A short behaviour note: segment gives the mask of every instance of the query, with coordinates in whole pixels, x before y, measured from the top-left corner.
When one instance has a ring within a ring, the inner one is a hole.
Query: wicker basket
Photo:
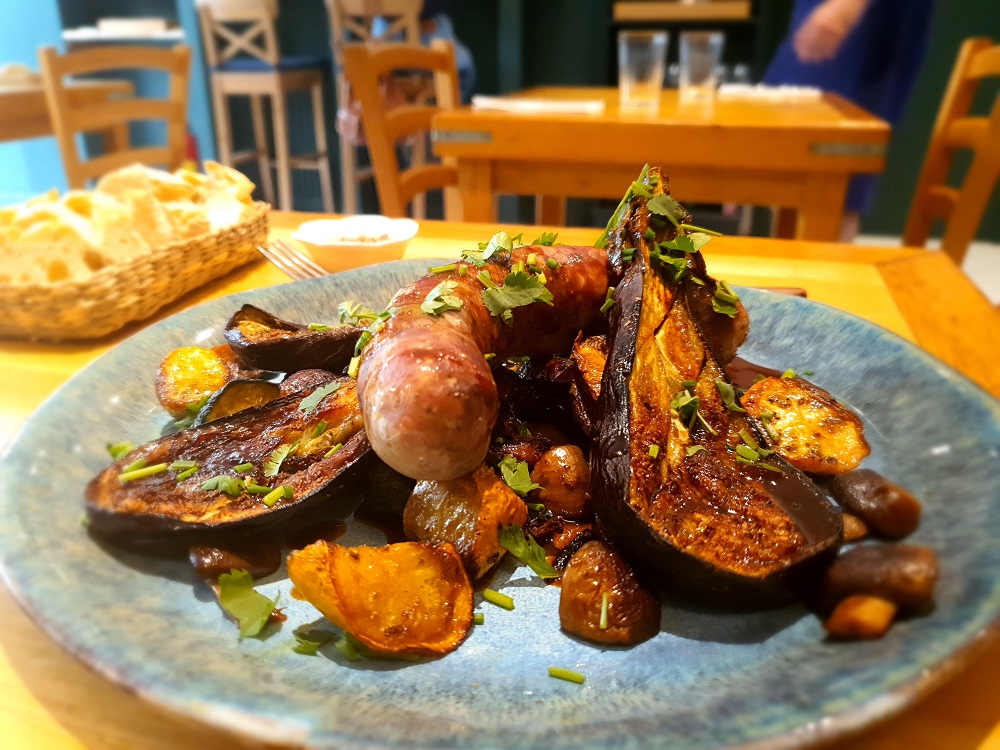
[[[201,236],[133,258],[123,263],[105,267],[86,280],[46,284],[0,284],[0,337],[47,341],[60,341],[97,338],[112,333],[130,322],[148,318],[162,307],[190,291],[258,257],[257,246],[267,241],[269,205],[258,201],[252,207],[252,213],[246,221],[215,234]]]

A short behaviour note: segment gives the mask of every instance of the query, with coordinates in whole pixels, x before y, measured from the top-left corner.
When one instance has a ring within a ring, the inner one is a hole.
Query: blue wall
[[[66,189],[66,183],[58,147],[53,137],[23,141],[0,143],[0,205],[17,202],[53,188]],[[35,0],[28,11],[25,4],[20,2],[0,2],[0,62],[20,62],[34,70],[38,69],[37,50],[39,46],[60,44],[61,24],[56,0]]]

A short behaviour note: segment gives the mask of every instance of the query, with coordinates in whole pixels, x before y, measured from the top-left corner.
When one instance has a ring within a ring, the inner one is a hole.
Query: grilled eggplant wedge
[[[673,238],[675,230],[666,220],[651,214],[645,198],[637,197],[625,208],[610,243],[635,247],[633,258],[616,290],[610,324],[609,349],[594,426],[592,477],[594,505],[612,540],[625,553],[661,575],[667,590],[688,592],[703,601],[759,605],[789,598],[800,579],[820,574],[841,543],[842,525],[838,510],[808,478],[768,450],[766,438],[745,412],[688,303],[690,288],[709,284],[699,252],[678,252],[657,243]],[[652,169],[646,179],[653,195],[663,195],[663,179]],[[657,211],[666,206],[680,207],[666,196],[653,205]],[[683,225],[688,219],[681,213],[672,220]]]
[[[306,369],[318,369],[341,372],[347,367],[354,352],[354,347],[363,329],[352,325],[340,325],[315,327],[284,321],[253,305],[244,305],[228,321],[224,335],[244,367],[283,372],[294,372]]]
[[[276,534],[302,525],[345,519],[360,502],[367,473],[376,460],[363,429],[354,380],[345,377],[314,389],[305,390],[199,427],[174,433],[136,448],[93,479],[86,489],[86,508],[92,534],[109,541],[130,546],[156,546],[212,544],[263,533]],[[141,461],[138,475],[123,471]]]

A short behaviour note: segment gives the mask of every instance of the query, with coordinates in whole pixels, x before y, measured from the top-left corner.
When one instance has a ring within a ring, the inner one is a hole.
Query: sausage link
[[[426,276],[400,289],[389,304],[392,314],[362,353],[358,390],[368,436],[375,452],[394,469],[414,479],[444,480],[462,476],[475,468],[484,460],[498,409],[498,397],[490,366],[483,354],[495,353],[498,360],[514,355],[546,355],[568,350],[577,332],[592,326],[599,318],[609,281],[609,265],[605,251],[592,247],[518,247],[504,259],[490,259],[483,268],[460,262],[452,272]],[[502,285],[512,266],[533,253],[544,270],[554,304],[535,303],[513,309],[509,325],[490,313],[482,298],[483,284],[475,277],[484,270],[497,285]],[[444,280],[457,283],[453,294],[462,299],[461,309],[433,316],[419,310],[429,293]],[[544,265],[550,257],[559,263],[554,270]],[[467,267],[464,276],[457,271],[458,265]]]

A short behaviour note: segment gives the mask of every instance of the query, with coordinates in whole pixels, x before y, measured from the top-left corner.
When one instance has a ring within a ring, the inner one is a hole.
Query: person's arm
[[[820,63],[833,58],[850,32],[857,26],[871,0],[826,0],[815,9],[799,28],[794,37],[793,48],[800,61],[804,63]]]

